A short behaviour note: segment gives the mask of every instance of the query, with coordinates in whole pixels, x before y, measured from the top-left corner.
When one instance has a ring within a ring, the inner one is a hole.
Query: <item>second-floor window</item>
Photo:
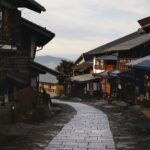
[[[102,71],[104,69],[105,71],[104,60],[101,60],[100,64],[101,66]]]
[[[96,60],[95,69],[105,70],[104,60]]]
[[[126,64],[127,63],[131,60],[128,59],[120,59],[119,64],[119,68],[117,69],[122,70],[124,70],[128,68]]]

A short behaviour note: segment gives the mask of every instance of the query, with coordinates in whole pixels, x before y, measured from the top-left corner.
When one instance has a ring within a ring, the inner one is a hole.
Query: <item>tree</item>
[[[68,76],[72,76],[73,72],[73,65],[74,65],[72,61],[65,60],[61,60],[60,64],[56,67],[56,70],[61,73]]]

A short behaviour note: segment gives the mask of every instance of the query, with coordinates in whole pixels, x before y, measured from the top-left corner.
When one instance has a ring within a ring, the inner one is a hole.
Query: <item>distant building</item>
[[[62,75],[62,74],[54,70],[42,65],[38,63],[33,62],[35,63],[33,64],[36,64],[37,68],[41,69],[44,73],[45,71],[45,74],[41,73],[40,72],[39,79],[39,88],[41,92],[43,89],[44,88],[45,89],[47,93],[51,95],[51,97],[58,96],[60,96],[62,93],[64,89],[64,86],[60,83],[59,82],[58,77]]]

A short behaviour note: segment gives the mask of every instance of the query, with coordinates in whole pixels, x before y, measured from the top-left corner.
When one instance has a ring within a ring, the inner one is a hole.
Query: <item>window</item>
[[[100,63],[97,59],[96,61],[96,65],[100,65]]]
[[[95,65],[95,69],[105,70],[104,61],[105,60],[97,60]]]
[[[89,91],[89,83],[87,83],[87,91]]]
[[[124,70],[128,68],[126,64],[128,61],[128,59],[120,59],[119,64],[119,68],[120,70]]]
[[[96,91],[98,90],[98,87],[96,82],[94,82],[93,85],[93,90]]]
[[[105,70],[104,61],[105,60],[101,60],[101,69],[104,70]]]

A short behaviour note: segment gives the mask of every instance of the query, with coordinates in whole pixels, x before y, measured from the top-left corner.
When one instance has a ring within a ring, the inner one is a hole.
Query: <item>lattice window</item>
[[[95,65],[95,69],[105,70],[105,65],[104,60],[97,60]]]

